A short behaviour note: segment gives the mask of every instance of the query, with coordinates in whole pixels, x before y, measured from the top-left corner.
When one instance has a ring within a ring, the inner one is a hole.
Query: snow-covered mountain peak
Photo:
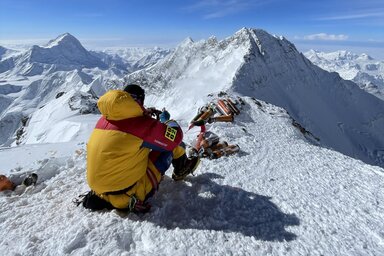
[[[252,30],[252,29],[244,27],[242,28],[236,32],[235,33],[233,36],[236,37],[242,36],[246,36],[249,35]]]
[[[365,60],[366,61],[373,60],[373,58],[367,54],[364,53],[362,54],[356,59],[361,60]]]
[[[234,36],[229,40],[233,42],[232,43],[244,46],[249,48],[249,55],[256,55],[260,58],[265,58],[269,59],[280,58],[281,54],[285,55],[290,52],[294,51],[298,55],[300,55],[293,44],[281,36],[272,35],[263,29],[259,29],[243,28],[234,34]]]
[[[216,37],[214,36],[212,36],[208,38],[207,42],[212,45],[214,45],[218,44],[218,41]]]
[[[52,40],[51,40],[43,47],[46,48],[50,48],[59,46],[63,47],[74,48],[83,48],[79,40],[69,33],[65,33],[61,35],[60,35],[56,38]]]
[[[237,39],[241,38],[244,40],[255,40],[264,39],[265,43],[267,43],[272,40],[272,41],[277,40],[281,41],[285,40],[284,37],[270,34],[266,31],[262,29],[248,28],[242,28],[234,34],[232,38],[237,38]]]
[[[233,36],[234,37],[248,37],[257,32],[257,31],[261,32],[265,32],[264,30],[260,29],[252,28],[248,28],[244,27],[242,28],[236,32],[235,33]]]
[[[78,68],[93,68],[97,67],[102,69],[106,69],[106,64],[86,50],[76,38],[70,34],[66,33],[49,42],[46,46],[34,46],[17,62],[24,64],[28,63],[29,64],[37,63],[46,64],[56,65],[53,69],[66,70],[70,70]]]
[[[341,61],[348,60],[352,60],[358,58],[358,56],[349,51],[341,50],[343,51],[338,51],[332,54],[329,54],[328,57],[335,60],[343,60]]]
[[[188,37],[184,39],[178,46],[179,47],[185,47],[193,44],[194,42],[194,40],[190,37]]]

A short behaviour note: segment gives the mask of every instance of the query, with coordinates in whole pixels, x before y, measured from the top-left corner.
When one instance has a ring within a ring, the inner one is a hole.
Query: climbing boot
[[[187,158],[185,154],[183,156],[177,159],[173,160],[172,165],[173,163],[174,169],[172,176],[172,179],[176,181],[182,180],[189,174],[193,174],[200,162],[200,158],[196,156],[190,157],[192,158]]]

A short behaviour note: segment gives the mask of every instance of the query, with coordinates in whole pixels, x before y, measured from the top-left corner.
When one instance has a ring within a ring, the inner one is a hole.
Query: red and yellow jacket
[[[149,159],[149,154],[152,149],[158,151],[173,151],[182,141],[183,134],[180,127],[171,127],[143,114],[145,109],[132,98],[129,93],[119,90],[112,90],[101,96],[98,102],[98,107],[102,115],[92,133],[87,145],[87,180],[90,188],[98,194],[123,190],[131,186],[146,176],[147,167],[151,169],[155,168]],[[160,180],[160,174],[156,172],[157,179]],[[136,189],[145,191],[149,189],[138,188]],[[144,200],[143,195],[138,198]]]

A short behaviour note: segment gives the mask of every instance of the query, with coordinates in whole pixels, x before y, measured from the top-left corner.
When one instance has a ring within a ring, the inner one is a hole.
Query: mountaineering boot
[[[23,181],[22,184],[26,186],[27,187],[33,185],[35,185],[37,181],[38,177],[39,176],[35,173],[31,173],[33,174],[29,174]]]
[[[172,175],[172,179],[176,181],[182,180],[189,174],[193,174],[193,173],[199,164],[201,159],[197,156],[192,156],[191,158],[187,158],[185,154],[183,156],[177,159],[173,160],[172,165],[173,163],[174,170]]]

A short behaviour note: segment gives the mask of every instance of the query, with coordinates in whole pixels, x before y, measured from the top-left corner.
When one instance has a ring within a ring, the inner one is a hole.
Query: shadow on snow
[[[174,182],[169,178],[165,178],[162,183],[160,190],[153,200],[153,208],[149,215],[144,215],[142,220],[153,222],[157,225],[169,229],[179,228],[184,229],[214,230],[219,231],[241,233],[246,236],[252,236],[259,240],[272,241],[290,241],[295,239],[296,235],[285,230],[285,226],[299,225],[300,221],[294,214],[284,214],[275,204],[271,202],[269,197],[259,195],[237,188],[226,185],[220,185],[213,181],[213,179],[222,179],[222,176],[212,173],[206,173],[195,177],[190,177],[184,182]]]

